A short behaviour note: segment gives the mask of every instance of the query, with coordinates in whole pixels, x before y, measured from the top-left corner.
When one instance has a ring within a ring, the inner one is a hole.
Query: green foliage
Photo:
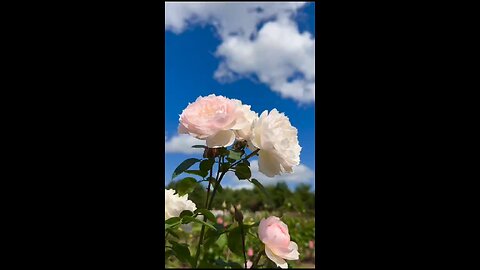
[[[213,222],[216,222],[215,216],[210,211],[206,209],[197,209],[193,212],[196,213],[200,213],[207,217],[207,219]]]
[[[244,263],[242,242],[244,238],[246,249],[252,248],[257,255],[266,247],[258,238],[257,232],[260,219],[270,216],[277,216],[288,225],[291,239],[299,245],[300,260],[310,260],[314,262],[314,251],[308,247],[308,242],[315,239],[315,221],[314,217],[315,205],[315,194],[311,192],[309,185],[298,185],[295,190],[290,190],[284,182],[264,186],[256,179],[251,179],[250,163],[244,159],[238,162],[245,153],[244,148],[240,147],[230,151],[224,148],[218,148],[212,151],[208,159],[187,159],[178,166],[172,175],[172,179],[184,172],[202,177],[202,179],[187,177],[179,181],[173,181],[166,186],[167,189],[175,189],[180,196],[188,193],[188,199],[192,201],[197,205],[197,209],[193,212],[186,210],[181,213],[179,217],[168,219],[165,224],[166,242],[166,266],[177,268],[193,267],[197,264],[194,253],[190,253],[190,246],[196,251],[199,241],[201,227],[205,226],[205,233],[198,262],[200,268],[243,268]],[[210,196],[214,187],[218,185],[215,177],[217,168],[215,161],[226,162],[220,167],[220,172],[226,172],[234,161],[236,166],[230,169],[241,180],[247,179],[255,188],[249,189],[233,190],[229,188],[222,188],[219,184],[211,209],[224,209],[224,214],[218,224],[215,215],[205,207],[206,195],[206,186],[210,183]],[[264,255],[258,264],[262,267],[277,267]],[[289,268],[297,268],[301,265],[299,261],[288,261]],[[182,224],[191,224],[192,232],[187,232]],[[230,213],[231,205],[236,206],[235,213]],[[198,169],[191,167],[199,161]],[[214,170],[213,177],[208,177],[212,169]],[[223,201],[227,203],[226,207],[222,206]],[[204,148],[204,146],[196,146],[193,148]],[[213,156],[220,156],[216,160]],[[174,240],[180,241],[186,243],[179,243]],[[252,261],[253,257],[247,258]]]
[[[180,218],[182,218],[186,216],[193,216],[193,212],[192,212],[189,210],[185,210],[180,213]]]
[[[237,151],[232,150],[230,151],[229,152],[228,158],[231,159],[236,160],[240,160],[242,155],[243,155],[244,152],[242,151],[243,152]]]
[[[296,211],[313,215],[315,210],[315,194],[311,191],[309,185],[300,185],[293,191],[289,190],[285,184],[279,183],[274,186],[263,186],[261,189],[259,182],[251,179],[252,184],[257,188],[234,190],[224,187],[222,192],[218,191],[212,204],[212,209],[222,209],[222,204],[224,201],[228,204],[242,205],[242,209],[247,209],[251,211],[271,210],[292,211]],[[204,206],[206,197],[206,187],[202,187],[202,185],[197,183],[195,190],[189,194],[189,199],[193,201],[197,206]]]
[[[200,162],[200,170],[203,172],[207,172],[207,176],[210,169],[211,170],[212,167],[215,162],[215,159],[211,158],[213,159],[207,159]]]
[[[234,253],[239,256],[243,257],[243,253],[242,242],[241,227],[237,226],[228,233],[227,232],[228,240],[228,248]]]
[[[195,179],[191,177],[187,177],[178,182],[176,186],[177,193],[181,196],[182,196],[185,194],[190,193],[194,191],[196,186],[197,186],[197,183]]]
[[[195,158],[191,158],[184,160],[174,171],[174,172],[172,175],[172,179],[174,179],[174,178],[188,169],[194,164],[197,162],[201,161],[200,160]]]
[[[251,175],[251,171],[249,167],[245,164],[243,163],[239,163],[235,168],[235,174],[240,180],[245,179],[250,179]]]
[[[168,228],[172,228],[180,224],[181,222],[181,218],[179,217],[173,217],[165,221],[165,230],[170,229]]]
[[[194,217],[188,216],[184,216],[182,219],[182,223],[185,224],[189,224],[187,223],[194,222],[199,223],[205,225],[210,228],[214,230],[216,230],[216,228],[212,225],[202,220],[200,220]]]
[[[172,248],[174,252],[174,254],[179,260],[183,262],[188,262],[193,268],[194,264],[194,260],[191,256],[189,249],[188,250],[188,245],[184,244],[180,244],[174,241],[170,241],[172,244]]]
[[[205,178],[208,174],[208,172],[207,171],[195,170],[186,170],[185,173],[191,174],[195,175],[200,176],[203,178]]]

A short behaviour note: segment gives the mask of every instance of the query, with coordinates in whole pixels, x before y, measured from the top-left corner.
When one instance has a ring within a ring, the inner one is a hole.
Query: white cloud
[[[279,182],[285,181],[287,183],[308,183],[313,180],[315,175],[314,171],[305,165],[301,164],[295,167],[294,168],[294,172],[290,174],[287,173],[283,175],[277,176],[271,178],[264,175],[258,170],[258,160],[254,160],[250,162],[250,166],[252,173],[252,178],[255,178],[264,185],[273,185]]]
[[[294,172],[290,174],[285,174],[280,176],[276,176],[272,178],[266,176],[259,172],[258,167],[258,160],[254,160],[250,162],[250,168],[252,173],[252,177],[258,180],[263,186],[275,185],[280,182],[284,182],[290,185],[294,184],[305,183],[310,183],[314,182],[315,172],[311,169],[305,165],[301,164],[295,167],[294,168]],[[222,186],[227,187],[234,189],[238,189],[245,188],[250,189],[254,187],[253,184],[245,180],[238,180],[233,172],[225,175],[225,180],[222,181]]]
[[[301,2],[285,3],[165,3],[165,30],[169,30],[178,34],[185,30],[189,25],[202,24],[212,24],[216,29],[222,41],[215,54],[222,60],[214,75],[218,81],[229,82],[239,78],[256,76],[260,82],[265,84],[285,98],[291,98],[303,103],[315,102],[315,40],[309,32],[300,33],[296,24],[291,18],[293,13],[306,4]],[[257,31],[259,24],[267,21],[264,25]]]
[[[214,26],[222,37],[226,37],[230,35],[242,35],[249,37],[256,32],[257,25],[266,20],[275,17],[286,17],[296,12],[296,10],[305,5],[305,2],[261,3],[243,2],[245,3],[223,3],[219,2],[201,3],[194,3],[170,2],[165,4],[165,30],[170,30],[178,34],[184,31],[190,25],[199,24],[203,25],[210,24]]]
[[[172,153],[195,154],[202,154],[204,150],[203,148],[192,148],[193,145],[205,145],[205,140],[199,140],[189,135],[181,134],[182,135],[177,135],[167,140],[167,136],[165,136],[165,153]]]
[[[225,185],[225,187],[229,187],[235,190],[242,189],[252,189],[254,188],[254,184],[251,183],[245,180],[246,181],[240,181],[238,180],[231,185]]]
[[[315,101],[315,41],[308,32],[299,33],[296,25],[292,21],[285,19],[272,22],[268,22],[259,31],[258,36],[255,40],[251,40],[239,37],[229,37],[217,48],[216,55],[221,57],[223,61],[215,73],[215,78],[220,80],[225,79],[230,80],[238,76],[255,74],[260,81],[270,86],[271,89],[280,93],[282,97],[292,98],[301,102]]]

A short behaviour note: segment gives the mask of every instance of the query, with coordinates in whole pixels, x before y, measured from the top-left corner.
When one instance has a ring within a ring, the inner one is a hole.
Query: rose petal
[[[265,252],[268,258],[274,262],[275,263],[280,267],[285,269],[288,268],[288,265],[284,259],[276,255],[266,246],[265,247]]]
[[[260,221],[259,226],[258,232],[260,240],[265,243],[264,240],[266,240],[268,236],[267,234],[267,230],[268,226],[280,220],[278,217],[275,216],[271,216],[266,219],[264,218]]]
[[[258,163],[259,167],[259,171],[269,177],[273,177],[276,175],[280,175],[281,169],[280,164],[276,158],[272,153],[265,151],[260,150],[259,153]]]
[[[291,241],[288,247],[289,248],[286,248],[270,246],[271,251],[278,256],[284,258],[282,259],[291,260],[298,260],[299,258],[298,246],[295,242]]]
[[[207,146],[211,148],[216,147],[223,147],[231,145],[234,141],[235,139],[235,135],[233,131],[228,130],[224,130],[219,132],[214,135],[207,138],[206,141]]]

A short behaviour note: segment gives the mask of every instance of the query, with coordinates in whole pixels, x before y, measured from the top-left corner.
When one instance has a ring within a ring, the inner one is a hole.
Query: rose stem
[[[216,182],[209,202],[208,201],[208,196],[207,199],[207,210],[210,210],[217,190],[223,177],[229,169],[236,165],[243,160],[247,160],[258,152],[261,149],[257,149],[251,153],[243,159],[239,160],[231,165],[228,169],[222,172],[219,177],[221,165],[223,158],[223,156],[219,158],[219,164],[217,172]],[[205,225],[202,225],[202,229],[201,231],[200,238],[198,246],[196,253],[195,264],[195,268],[196,268],[198,260],[200,253],[199,254],[201,243],[202,245],[203,240]],[[210,175],[212,175],[213,169],[213,165],[212,168],[210,172]],[[204,222],[206,217],[204,215]]]
[[[245,237],[243,227],[243,222],[239,222],[240,229],[241,231],[242,241],[243,253],[244,259],[245,269],[247,269],[247,263],[245,247]]]
[[[222,172],[219,179],[218,178],[218,172],[217,175],[217,180],[215,184],[214,188],[210,201],[209,205],[207,209],[210,210],[211,208],[212,203],[218,187],[219,186],[221,181],[228,170],[236,165],[243,160],[247,160],[258,152],[261,149],[257,149],[244,158],[235,162],[226,170]]]
[[[253,269],[257,266],[261,256],[263,255],[265,251],[263,250],[257,254],[257,257],[252,266],[251,269]]]
[[[200,254],[201,244],[203,243],[203,239],[205,230],[205,225],[202,225],[200,237],[198,245],[196,252],[195,259],[195,264],[193,267],[197,268],[198,259]],[[208,205],[211,183],[210,180],[208,181],[207,196],[205,206],[207,209]],[[212,178],[213,172],[213,165],[212,168],[210,170],[210,178]],[[217,179],[218,177],[218,173],[220,169],[220,156],[219,158],[219,168],[217,174]],[[204,221],[206,221],[206,217],[204,214]],[[213,200],[213,195],[212,198]]]

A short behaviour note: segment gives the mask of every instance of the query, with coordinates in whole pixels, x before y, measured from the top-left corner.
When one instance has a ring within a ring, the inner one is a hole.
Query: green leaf
[[[245,164],[241,163],[237,165],[235,169],[235,174],[240,180],[243,179],[248,179],[251,177],[251,173],[250,168]]]
[[[245,158],[242,162],[248,166],[250,166],[250,162],[246,159]]]
[[[165,251],[165,259],[167,259],[171,256],[175,254],[173,250],[167,249],[169,250]]]
[[[228,171],[229,168],[231,164],[229,163],[223,163],[220,168],[221,173],[222,172],[224,172]]]
[[[169,224],[173,224],[178,222],[182,219],[179,217],[173,217],[164,221],[166,222],[164,223]]]
[[[217,190],[220,194],[221,192],[222,194],[223,188],[220,183],[217,188]]]
[[[182,222],[183,224],[187,224],[191,222],[194,222],[199,223],[205,225],[214,230],[216,230],[216,228],[212,225],[196,218],[188,216],[186,216],[182,218]]]
[[[205,180],[209,181],[212,186],[215,185],[216,181],[217,180],[213,177],[209,177]]]
[[[192,148],[206,148],[204,149],[209,148],[205,145],[193,145]]]
[[[180,218],[183,218],[185,216],[193,216],[193,212],[189,210],[183,210],[180,214]]]
[[[209,211],[210,210],[204,209],[197,209],[193,212],[196,213],[200,213],[207,217],[207,219],[213,222],[217,222],[216,221],[214,214]]]
[[[208,171],[194,170],[186,170],[185,173],[201,176],[203,178],[207,176],[208,175]]]
[[[212,167],[215,162],[215,160],[213,159],[206,159],[208,160],[204,160],[200,162],[200,166],[199,166],[201,171],[206,172],[207,172],[208,175],[208,171],[211,170]]]
[[[208,179],[211,184],[212,187],[214,188],[216,185],[216,179],[212,177],[211,178],[209,177]],[[219,184],[217,190],[220,194],[223,190],[223,189],[221,185],[222,184]]]
[[[178,243],[173,241],[171,241],[172,243],[172,248],[175,253],[175,255],[179,260],[183,262],[188,263],[193,267],[194,261],[191,255],[187,245]]]
[[[234,151],[233,150],[231,151],[230,152],[228,156],[228,158],[236,160],[240,160],[242,155],[244,154],[242,152]]]
[[[204,245],[207,250],[213,243],[217,242],[217,240],[221,235],[218,231],[208,230],[207,231],[205,235],[205,238]]]
[[[172,179],[173,179],[180,174],[189,168],[194,164],[200,161],[200,159],[192,158],[188,158],[190,159],[185,160],[177,167],[172,175]]]
[[[171,218],[166,220],[165,223],[165,230],[175,227],[175,226],[180,224],[181,222],[181,221],[180,217],[173,217]]]
[[[190,193],[194,191],[194,190],[197,185],[196,179],[195,179],[191,177],[187,177],[178,182],[176,186],[177,190],[179,196],[182,196],[188,193]]]
[[[264,187],[257,179],[253,178],[250,181],[258,188],[259,188],[262,193],[268,198],[269,198],[266,191]]]
[[[243,257],[243,253],[242,240],[241,231],[239,226],[237,226],[228,233],[227,232],[228,240],[228,248],[234,253],[239,256]]]
[[[175,232],[172,228],[168,228],[170,229],[167,229],[167,232],[171,235],[177,238],[177,239],[181,239],[180,238],[176,232],[175,234]]]

